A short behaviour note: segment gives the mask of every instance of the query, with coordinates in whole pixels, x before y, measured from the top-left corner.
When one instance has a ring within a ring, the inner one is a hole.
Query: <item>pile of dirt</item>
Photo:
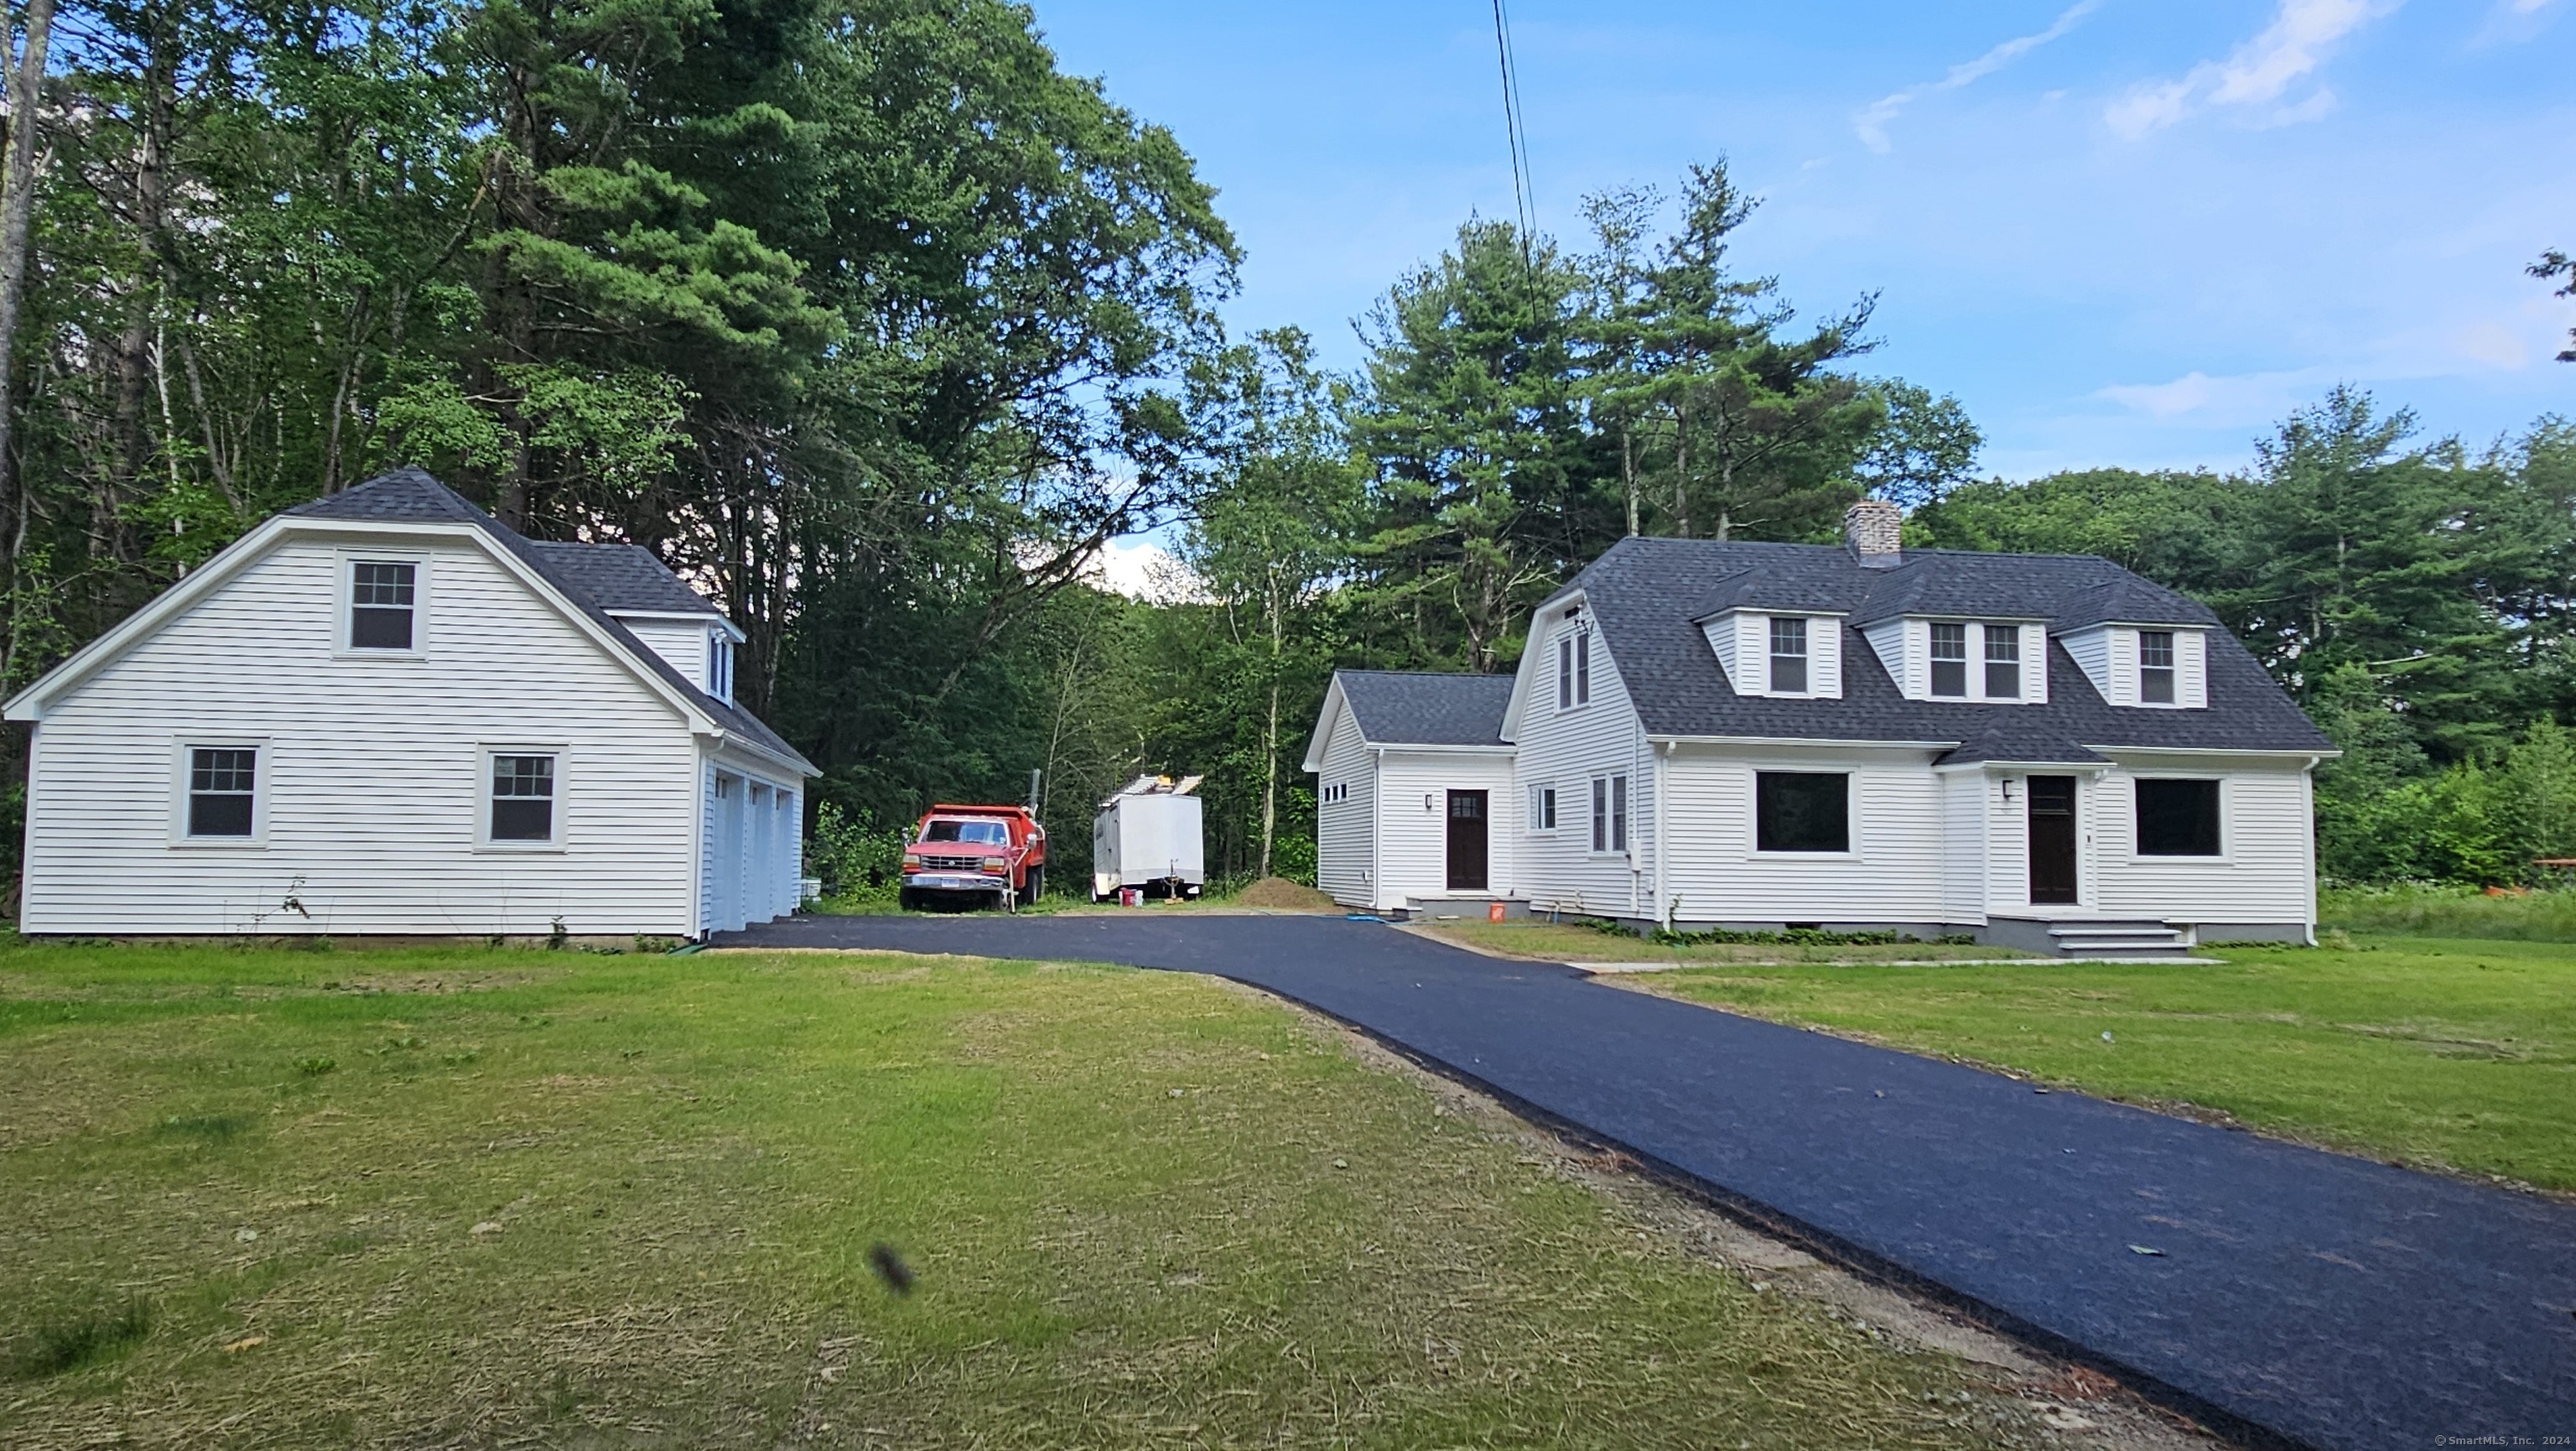
[[[1292,911],[1327,911],[1335,909],[1335,903],[1323,892],[1273,875],[1260,879],[1247,886],[1230,900],[1235,906]]]

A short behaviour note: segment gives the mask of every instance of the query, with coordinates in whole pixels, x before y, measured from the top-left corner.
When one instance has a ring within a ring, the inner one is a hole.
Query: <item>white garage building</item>
[[[646,551],[632,546],[530,542],[421,471],[404,468],[273,517],[9,702],[7,718],[33,724],[20,929],[30,935],[210,935],[698,937],[787,914],[798,906],[804,787],[816,768],[732,698],[732,656],[742,632]]]

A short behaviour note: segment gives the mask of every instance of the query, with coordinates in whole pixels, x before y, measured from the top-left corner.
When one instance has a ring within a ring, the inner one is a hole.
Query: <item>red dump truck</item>
[[[1047,837],[1030,807],[1018,805],[937,804],[923,816],[902,858],[898,905],[910,911],[936,906],[1008,908],[1035,904],[1043,893]]]

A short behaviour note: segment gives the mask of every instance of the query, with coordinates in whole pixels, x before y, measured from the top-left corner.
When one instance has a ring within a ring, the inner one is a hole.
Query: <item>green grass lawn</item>
[[[2363,936],[2350,949],[2218,948],[2223,966],[2026,963],[1918,968],[1800,966],[1693,968],[1632,979],[1630,985],[1790,1023],[1861,1035],[1896,1046],[2007,1067],[2045,1081],[2140,1103],[2198,1105],[2264,1129],[2401,1162],[2508,1178],[2555,1190],[2576,1190],[2576,947],[2549,943]]]
[[[1366,1065],[1339,1036],[1282,1007],[1201,978],[1115,969],[821,954],[636,956],[0,946],[0,1444],[15,1446],[1286,1446],[1958,1446],[2033,1435],[1962,1361],[1890,1346],[1811,1301],[1766,1293],[1528,1151],[1525,1141],[1447,1110],[1422,1081]],[[900,1251],[919,1283],[897,1298],[869,1265],[880,1241]]]
[[[1640,963],[1826,963],[1984,959],[2022,955],[1990,946],[1909,941],[1892,944],[1803,945],[1791,943],[1657,943],[1631,934],[1607,932],[1585,926],[1532,919],[1497,923],[1464,920],[1428,922],[1414,930],[1451,939],[1481,951],[1544,961]]]

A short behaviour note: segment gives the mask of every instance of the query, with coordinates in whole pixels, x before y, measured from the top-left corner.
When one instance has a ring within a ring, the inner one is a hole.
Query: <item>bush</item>
[[[848,816],[836,803],[818,803],[814,829],[804,848],[807,873],[821,879],[827,897],[842,898],[890,897],[899,885],[901,860],[908,841],[908,831],[902,826],[888,828]]]

